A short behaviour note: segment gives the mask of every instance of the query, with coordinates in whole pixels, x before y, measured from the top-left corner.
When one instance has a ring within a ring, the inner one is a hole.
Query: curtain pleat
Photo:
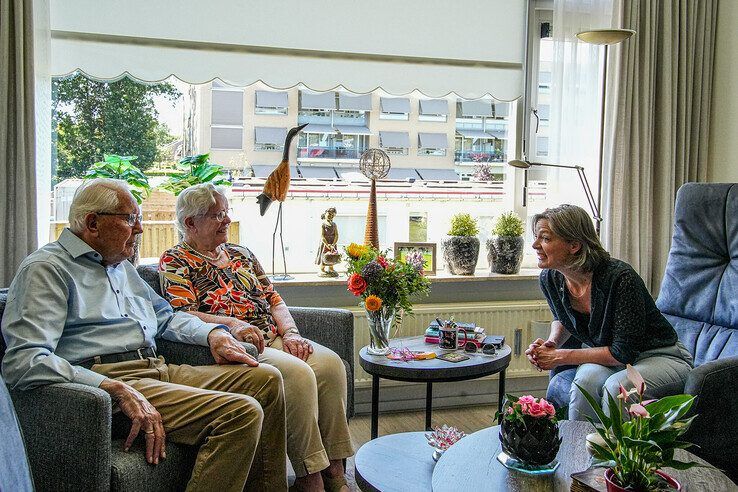
[[[19,264],[37,245],[35,155],[34,86],[32,0],[0,0],[0,220],[3,229],[0,235],[0,287],[8,286]]]
[[[614,124],[609,128],[605,177],[607,194],[606,200],[607,242],[613,255],[630,263],[640,274],[653,294],[657,294],[665,267],[671,240],[673,210],[676,191],[685,182],[706,180],[716,21],[716,0],[652,0],[630,1],[621,0],[617,5],[622,27],[636,30],[637,34],[627,42],[615,47],[613,63],[619,67],[613,81]]]

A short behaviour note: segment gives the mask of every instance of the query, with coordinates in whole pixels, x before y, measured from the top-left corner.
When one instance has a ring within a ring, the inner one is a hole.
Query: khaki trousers
[[[240,492],[246,490],[287,490],[285,445],[285,404],[281,374],[274,368],[264,364],[254,368],[242,364],[197,366],[166,364],[163,357],[109,364],[99,364],[92,367],[93,371],[128,384],[145,396],[161,415],[166,434],[167,441],[200,447],[187,487],[188,491]]]
[[[260,362],[269,364],[279,369],[283,377],[287,411],[287,454],[298,477],[321,471],[329,466],[329,460],[336,460],[349,457],[354,454],[345,412],[347,395],[346,369],[340,357],[330,349],[311,341],[314,351],[308,358],[306,362],[282,350],[282,337],[278,337],[264,351],[259,357]]]

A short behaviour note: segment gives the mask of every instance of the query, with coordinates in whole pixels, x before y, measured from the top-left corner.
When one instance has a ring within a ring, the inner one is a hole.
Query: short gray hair
[[[126,194],[132,196],[126,182],[121,180],[108,178],[96,178],[82,183],[75,192],[69,212],[68,219],[72,232],[81,233],[85,228],[85,218],[89,213],[102,212],[115,212],[120,204],[120,198],[121,194]]]
[[[203,183],[188,187],[179,194],[176,204],[176,209],[177,227],[182,234],[186,233],[185,218],[205,214],[211,206],[216,203],[216,194],[226,198],[225,190],[221,187],[216,186],[211,183]]]
[[[594,227],[592,219],[586,211],[580,207],[568,204],[563,204],[557,207],[547,209],[540,213],[533,216],[531,227],[536,234],[536,225],[541,220],[547,220],[552,233],[568,242],[578,242],[582,245],[569,266],[577,271],[592,272],[601,262],[609,260],[610,255],[602,245]]]

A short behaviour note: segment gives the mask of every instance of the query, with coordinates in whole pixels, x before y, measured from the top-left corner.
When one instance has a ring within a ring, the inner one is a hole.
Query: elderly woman
[[[208,183],[192,186],[179,195],[176,206],[177,223],[184,240],[161,256],[159,267],[163,293],[176,310],[185,310],[207,322],[225,324],[236,339],[254,344],[260,353],[259,362],[273,365],[282,373],[287,407],[287,452],[297,476],[295,486],[300,490],[347,490],[342,460],[353,454],[345,411],[347,389],[345,368],[340,358],[331,350],[302,337],[287,307],[266,276],[259,262],[247,248],[228,242],[229,206],[223,190]]]
[[[692,366],[691,356],[678,339],[675,330],[657,308],[643,281],[630,265],[610,257],[601,244],[589,216],[581,207],[563,204],[534,216],[532,224],[535,237],[533,244],[541,268],[540,285],[554,316],[548,340],[536,339],[525,352],[530,362],[542,370],[555,370],[562,366],[576,366],[555,374],[550,381],[547,398],[560,406],[568,404],[570,420],[584,420],[586,415],[595,416],[582,394],[572,382],[587,390],[592,396],[599,395],[606,409],[606,392],[617,395],[620,384],[627,385],[626,364],[631,364],[640,372],[651,390],[667,385],[671,387],[682,385]],[[577,348],[561,348],[570,337]]]

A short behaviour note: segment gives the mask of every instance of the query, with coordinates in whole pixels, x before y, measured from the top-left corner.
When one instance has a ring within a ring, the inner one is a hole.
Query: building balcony
[[[481,151],[469,150],[471,151],[455,151],[455,162],[460,163],[470,163],[475,164],[480,163],[503,163],[505,159],[505,155],[502,152],[493,150]]]
[[[306,147],[298,147],[297,159],[339,159],[343,160],[347,159],[354,160],[358,160],[362,153],[367,149],[363,148],[353,149],[328,146],[310,146]]]

